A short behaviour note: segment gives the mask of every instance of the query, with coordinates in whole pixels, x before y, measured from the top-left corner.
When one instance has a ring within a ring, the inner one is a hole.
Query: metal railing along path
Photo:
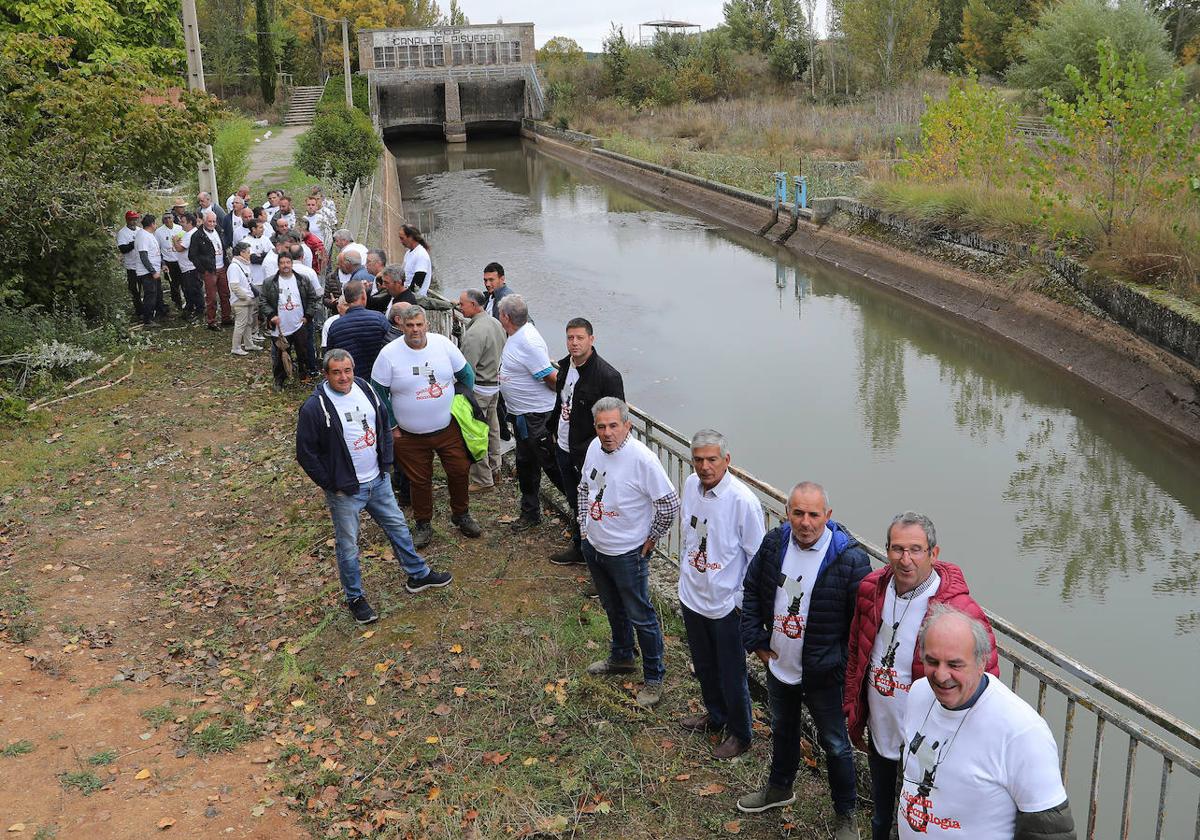
[[[1200,783],[1200,730],[1127,690],[993,612],[985,609],[996,635],[998,652],[1011,666],[1009,681],[1014,692],[1019,690],[1024,673],[1037,681],[1036,709],[1051,726],[1060,747],[1060,767],[1065,785],[1069,782],[1080,709],[1094,716],[1095,722],[1085,823],[1078,836],[1093,839],[1103,827],[1105,836],[1145,839],[1151,836],[1146,830],[1131,830],[1137,755],[1147,751],[1161,761],[1154,834],[1155,840],[1182,838],[1182,833],[1166,834],[1171,777],[1178,768]],[[660,458],[670,478],[678,489],[691,472],[689,439],[633,405],[634,434]],[[771,528],[786,520],[786,493],[734,466],[730,470],[753,490],[763,506],[766,528]],[[1104,743],[1109,726],[1128,736],[1123,775],[1119,766],[1104,763]],[[1121,789],[1119,821],[1100,824],[1099,790],[1103,784]],[[678,517],[665,541],[660,542],[657,552],[674,564],[682,547],[682,523]],[[1048,698],[1052,695],[1066,706],[1061,728],[1047,717]],[[875,562],[886,563],[885,554],[878,546],[854,534]],[[1200,840],[1200,794],[1196,802],[1196,823],[1190,834]],[[1078,820],[1085,818],[1078,802],[1071,803]]]

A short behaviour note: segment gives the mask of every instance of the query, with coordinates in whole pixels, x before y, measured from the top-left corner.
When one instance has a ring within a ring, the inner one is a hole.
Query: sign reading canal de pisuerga
[[[367,30],[359,32],[360,62],[363,70],[401,70],[437,67],[531,64],[535,61],[533,23],[508,24],[412,29]]]

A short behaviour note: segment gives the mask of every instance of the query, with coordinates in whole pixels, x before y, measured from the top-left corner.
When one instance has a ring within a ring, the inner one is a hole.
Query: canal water
[[[482,266],[493,259],[505,265],[509,285],[524,296],[553,354],[564,354],[564,323],[581,315],[595,324],[598,351],[623,372],[628,399],[685,434],[710,426],[728,435],[735,463],[783,490],[802,478],[824,483],[836,517],[881,545],[891,516],[908,508],[926,513],[936,522],[942,559],[960,564],[978,601],[1192,724],[1200,715],[1200,452],[1167,437],[1152,423],[1036,358],[971,326],[934,314],[861,278],[672,209],[651,204],[536,152],[533,145],[509,138],[449,146],[431,141],[394,144],[407,217],[429,231],[437,283],[450,296],[481,284]]]

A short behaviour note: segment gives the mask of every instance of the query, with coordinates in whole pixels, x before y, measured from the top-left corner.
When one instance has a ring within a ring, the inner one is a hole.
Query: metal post
[[[774,176],[776,191],[776,207],[778,208],[786,205],[788,200],[788,174],[785,172],[775,172]]]
[[[197,16],[194,0],[182,0],[182,14],[188,72],[188,81],[189,91],[206,92]],[[206,145],[198,166],[198,184],[201,191],[209,192],[215,202],[219,202],[215,172],[215,167],[211,145]]]
[[[343,63],[345,95],[346,105],[348,109],[354,107],[350,74],[350,60],[348,30],[348,20],[342,19],[341,23],[342,29]]]

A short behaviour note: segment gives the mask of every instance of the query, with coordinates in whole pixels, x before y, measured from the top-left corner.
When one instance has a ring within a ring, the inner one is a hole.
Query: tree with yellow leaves
[[[351,59],[352,65],[358,63],[356,30],[382,28],[418,28],[436,25],[442,14],[435,0],[302,0],[297,5],[284,0],[288,10],[285,20],[301,41],[310,45],[318,67],[341,69],[343,62],[340,22],[343,18],[349,22]]]

